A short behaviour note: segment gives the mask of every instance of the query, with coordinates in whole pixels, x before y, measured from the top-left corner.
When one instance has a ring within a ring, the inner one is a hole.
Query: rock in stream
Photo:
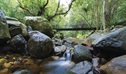
[[[126,55],[122,55],[124,56],[117,57],[111,60],[111,61],[100,67],[100,70],[103,72],[101,73],[110,74],[126,74]]]
[[[87,60],[91,61],[92,57],[92,55],[89,48],[86,47],[82,45],[77,45],[74,47],[73,56],[73,61],[76,62],[80,62],[86,60]]]
[[[92,45],[94,49],[94,51],[99,52],[100,52],[100,56],[105,58],[108,59],[118,56],[125,54],[126,54],[126,26],[110,33],[105,35],[100,38],[95,40],[92,44]]]
[[[43,58],[49,56],[49,55],[51,52],[52,50],[53,52],[53,41],[50,39],[52,38],[50,38],[46,35],[38,31],[30,31],[29,34],[30,38],[28,42],[28,50],[31,56],[34,57],[39,58]]]

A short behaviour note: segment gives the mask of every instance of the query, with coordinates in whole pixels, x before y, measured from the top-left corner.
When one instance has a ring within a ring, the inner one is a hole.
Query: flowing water
[[[70,49],[71,48],[67,48],[65,53],[64,53],[62,58],[65,58],[65,61],[71,61],[72,59],[72,53]]]
[[[43,68],[48,70],[44,72],[42,73],[44,74],[74,74],[70,72],[70,70],[74,65],[74,64],[71,60],[72,56],[70,50],[66,50],[66,52],[62,55],[64,56],[60,58],[45,64]]]

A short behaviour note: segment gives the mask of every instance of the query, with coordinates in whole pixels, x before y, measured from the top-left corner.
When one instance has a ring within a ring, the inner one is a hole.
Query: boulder
[[[93,71],[93,67],[91,63],[87,61],[82,62],[78,63],[75,65],[76,66],[72,68],[71,71],[75,74],[94,74]]]
[[[106,34],[107,33],[100,32],[102,31],[98,31],[92,34],[88,37],[85,39],[84,40],[82,43],[83,44],[87,44],[85,45],[91,46],[92,42],[97,39]]]
[[[87,60],[91,61],[92,57],[92,55],[89,48],[86,47],[82,45],[76,45],[75,47],[74,45],[73,56],[73,61],[77,62],[81,62],[82,61]]]
[[[7,39],[11,38],[10,35],[7,22],[6,23],[6,19],[3,12],[0,10],[0,44],[2,44],[6,43]]]
[[[50,52],[53,51],[53,41],[46,35],[38,31],[30,31],[29,34],[30,38],[28,42],[28,50],[31,56],[34,57],[39,58],[43,58],[49,56]]]
[[[26,43],[27,43],[24,38],[21,34],[14,36],[9,42],[9,43],[11,50],[9,50],[17,53],[25,53],[26,51]]]
[[[57,46],[54,48],[54,52],[58,55],[59,55],[65,52],[65,51],[67,47],[64,45],[60,45],[62,46]]]
[[[105,35],[100,38],[95,40],[92,44],[92,46],[94,49],[95,50],[93,51],[100,52],[101,55],[98,56],[103,57],[107,59],[108,59],[118,56],[125,54],[126,54],[126,26],[110,33]]]
[[[15,18],[6,16],[6,19],[9,26],[9,29],[11,37],[15,36],[19,34],[23,34],[21,35],[25,36],[27,35],[27,26],[24,24],[20,22]]]
[[[49,22],[44,18],[36,16],[37,17],[30,16],[26,16],[25,19],[25,24],[28,26],[30,26],[34,29],[32,30],[37,30],[43,33],[52,38],[54,35],[53,30]]]
[[[126,55],[122,55],[124,56],[117,57],[111,60],[111,61],[100,67],[101,73],[102,74],[126,74]]]

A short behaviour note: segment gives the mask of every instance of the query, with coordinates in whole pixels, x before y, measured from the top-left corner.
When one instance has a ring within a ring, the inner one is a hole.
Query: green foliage
[[[22,10],[20,9],[19,9],[17,0],[0,0],[0,9],[4,11],[5,15],[12,17],[19,18],[23,18],[24,15]]]
[[[114,16],[116,17],[114,17],[112,22],[115,23],[116,22],[120,22],[126,20],[126,1],[123,0],[120,4],[118,8],[114,13],[115,13]]]
[[[71,10],[65,16],[63,15],[57,16],[51,21],[50,22],[53,27],[58,28],[71,28],[69,27],[78,28],[82,28],[82,24],[84,24],[83,28],[84,27],[98,27],[102,28],[103,26],[103,17],[104,19],[103,12],[103,2],[106,0],[75,0],[75,1],[72,6]],[[29,11],[36,15],[40,9],[40,7],[44,5],[47,1],[48,0],[0,0],[0,9],[4,11],[4,13],[8,16],[18,18],[21,22],[24,16],[31,16],[31,14],[25,10],[22,10],[19,6],[19,2],[21,2],[24,7],[28,9],[29,9]],[[126,0],[109,0],[108,3],[109,9],[108,7],[109,13],[108,17],[109,15],[108,21],[109,21],[106,26],[106,27],[110,27],[114,25],[114,23],[120,22],[126,20]],[[47,5],[43,15],[41,16],[48,19],[48,16],[53,16],[55,13],[57,9],[58,4],[57,0],[49,0],[49,1],[48,5]],[[66,36],[70,36],[84,38],[91,32],[83,32],[84,35],[83,36],[81,31],[77,31],[79,32],[68,32],[62,33]],[[66,11],[69,8],[67,8],[62,4],[59,9],[58,13]]]

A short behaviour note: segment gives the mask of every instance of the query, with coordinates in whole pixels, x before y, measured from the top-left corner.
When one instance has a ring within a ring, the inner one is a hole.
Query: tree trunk
[[[105,32],[106,27],[109,23],[110,21],[110,17],[109,4],[109,0],[104,0],[103,3],[103,29]]]
[[[98,12],[99,8],[99,2],[100,1],[96,0],[96,5],[95,3],[96,7],[95,17],[96,19],[96,27],[97,31],[99,26],[98,25],[99,20],[98,22],[99,15],[98,17],[99,10]]]
[[[103,1],[103,22],[102,20],[103,28],[104,32],[106,28],[105,16],[104,12],[105,14],[105,1]]]

